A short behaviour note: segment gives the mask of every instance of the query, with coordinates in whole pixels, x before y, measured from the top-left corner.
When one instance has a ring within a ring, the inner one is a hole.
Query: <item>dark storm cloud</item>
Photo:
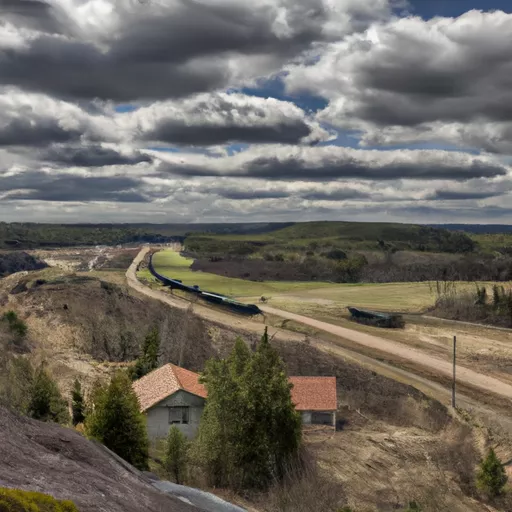
[[[134,179],[126,177],[86,177],[61,173],[51,175],[33,171],[21,173],[11,176],[0,176],[0,191],[10,192],[8,199],[71,202],[94,201],[129,202],[148,202],[147,198],[136,189],[140,187],[140,182]]]
[[[305,122],[298,120],[293,123],[280,123],[275,125],[259,126],[187,126],[182,124],[162,123],[153,130],[145,134],[144,139],[193,146],[205,146],[237,142],[254,143],[297,143],[303,138],[308,136],[311,132],[311,128]]]
[[[107,45],[100,48],[88,42],[41,34],[26,41],[26,47],[10,49],[0,54],[0,84],[12,85],[48,94],[84,99],[93,98],[110,99],[121,102],[144,98],[158,99],[183,96],[228,85],[233,73],[232,64],[227,57],[231,54],[242,55],[266,55],[273,69],[288,58],[296,55],[322,36],[322,23],[327,21],[328,15],[320,2],[317,9],[311,9],[311,2],[303,0],[287,11],[287,21],[291,29],[286,36],[275,32],[276,10],[260,6],[240,5],[233,1],[213,5],[190,1],[164,8],[148,5],[136,15],[132,13],[122,20],[121,31],[111,35]],[[251,75],[260,73],[256,70],[251,70]]]
[[[504,166],[475,159],[471,162],[431,162],[423,160],[421,153],[416,156],[416,161],[405,160],[385,161],[357,161],[354,156],[346,155],[337,158],[324,154],[324,160],[319,162],[295,157],[257,156],[231,170],[219,170],[214,161],[209,165],[162,164],[159,171],[163,174],[172,174],[191,177],[205,177],[220,176],[254,178],[272,180],[294,180],[317,181],[351,178],[367,180],[394,180],[401,179],[424,180],[432,180],[436,179],[466,181],[475,178],[487,178],[506,175],[507,171]]]
[[[484,199],[501,196],[505,194],[505,191],[501,192],[497,191],[466,191],[444,190],[435,190],[434,193],[428,196],[427,199],[432,200],[475,200]]]
[[[341,201],[357,199],[368,199],[372,196],[367,193],[356,190],[348,189],[340,189],[342,190],[326,191],[313,191],[301,194],[301,198],[312,201]]]
[[[41,154],[41,159],[59,164],[65,166],[88,167],[99,167],[115,165],[132,165],[143,162],[152,162],[152,158],[147,155],[138,153],[130,156],[124,155],[113,149],[95,145],[93,146],[82,146],[76,147],[68,146],[54,147],[46,151]]]
[[[5,125],[0,125],[0,146],[42,146],[54,142],[67,142],[80,139],[81,134],[80,130],[67,129],[63,128],[56,119],[44,119],[40,118],[36,120],[23,116],[12,119]]]
[[[0,0],[0,23],[6,21],[33,29],[53,33],[59,33],[62,29],[62,25],[54,8],[46,2],[37,0]]]
[[[136,125],[136,137],[146,141],[193,146],[205,146],[225,144],[237,142],[252,143],[281,143],[286,144],[307,143],[311,144],[329,139],[330,134],[293,103],[272,98],[262,98],[236,93],[212,93],[193,96],[181,101],[159,102],[138,111],[132,116],[132,123]]]
[[[289,197],[290,193],[282,190],[242,189],[228,189],[218,188],[211,191],[226,199],[237,200],[273,199],[280,199]]]

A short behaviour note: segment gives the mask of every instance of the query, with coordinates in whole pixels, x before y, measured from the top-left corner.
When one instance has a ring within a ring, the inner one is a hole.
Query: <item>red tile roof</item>
[[[289,380],[293,385],[291,392],[291,396],[297,411],[335,411],[337,407],[336,377],[290,377]]]
[[[204,386],[198,382],[199,378],[198,374],[172,364],[166,364],[138,380],[133,383],[133,388],[139,400],[141,410],[145,411],[179,390],[183,390],[198,396],[205,398],[207,394]]]
[[[138,397],[142,411],[145,411],[179,390],[183,390],[203,398],[208,397],[205,387],[200,383],[198,374],[172,364],[167,364],[134,382],[133,387]],[[332,411],[337,410],[336,377],[290,377],[289,380],[293,385],[291,392],[292,399],[298,411]]]

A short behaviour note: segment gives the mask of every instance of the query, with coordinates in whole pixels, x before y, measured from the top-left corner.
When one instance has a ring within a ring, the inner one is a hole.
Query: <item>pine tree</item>
[[[85,422],[86,434],[90,437],[95,438],[125,460],[141,470],[148,470],[148,442],[145,418],[140,411],[138,400],[136,395],[132,388],[131,381],[125,372],[118,372],[107,387],[97,386],[91,394],[91,406]]]
[[[141,354],[132,370],[131,375],[132,380],[138,379],[158,368],[158,361],[160,349],[160,337],[158,329],[154,327],[146,336],[143,345]]]
[[[251,400],[251,407],[244,416],[246,427],[246,435],[258,439],[258,443],[247,444],[248,449],[244,456],[243,465],[247,468],[245,485],[251,487],[265,487],[271,480],[280,479],[284,476],[287,466],[298,453],[301,437],[301,419],[294,406],[291,399],[291,386],[286,375],[284,364],[277,352],[270,344],[266,328],[264,334],[255,354],[249,362],[246,370],[244,386]]]
[[[182,484],[184,480],[187,466],[188,456],[188,441],[185,436],[175,424],[170,428],[166,443],[166,452],[164,462],[164,466],[167,471],[174,479],[177,484]]]
[[[274,480],[283,477],[288,463],[297,455],[301,438],[301,420],[292,403],[290,392],[291,387],[286,376],[283,363],[275,350],[271,348],[266,331],[254,355],[241,340],[237,340],[229,359],[222,361],[209,360],[202,378],[208,390],[208,399],[202,417],[195,450],[213,485],[250,488],[264,488]]]
[[[508,479],[504,468],[501,462],[496,455],[495,451],[491,448],[488,453],[487,457],[482,462],[477,477],[477,484],[478,488],[490,497],[495,497],[501,494]]]
[[[76,378],[73,385],[72,394],[72,420],[73,426],[83,423],[85,419],[85,409],[84,398],[82,393],[80,381]]]
[[[30,398],[28,406],[28,415],[35,419],[65,424],[69,423],[70,418],[69,416],[68,405],[60,393],[57,385],[45,368],[43,364],[36,370],[30,392]]]

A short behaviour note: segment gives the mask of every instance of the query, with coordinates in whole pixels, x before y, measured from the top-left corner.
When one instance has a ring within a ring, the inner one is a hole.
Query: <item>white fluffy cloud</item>
[[[362,144],[396,144],[422,140],[444,141],[499,152],[509,152],[510,147],[506,142],[511,129],[512,115],[512,93],[510,75],[512,68],[512,55],[509,50],[509,43],[512,37],[512,15],[499,11],[485,13],[473,10],[457,18],[436,18],[426,21],[418,17],[411,17],[375,24],[362,34],[355,34],[321,49],[313,65],[297,64],[289,67],[286,83],[290,91],[309,90],[326,97],[331,101],[326,109],[319,113],[318,119],[344,129],[362,131]],[[484,133],[477,134],[483,122],[486,129]]]

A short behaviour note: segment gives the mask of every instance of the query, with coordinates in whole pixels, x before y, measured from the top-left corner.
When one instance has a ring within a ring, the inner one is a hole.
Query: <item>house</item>
[[[149,439],[157,439],[166,437],[171,425],[175,424],[187,437],[192,438],[196,434],[207,396],[207,392],[204,386],[200,384],[198,374],[172,364],[167,364],[143,377],[133,383],[133,388],[139,400],[141,411],[145,413],[147,418],[148,432]],[[296,408],[301,414],[304,425],[317,424],[335,426],[337,405],[336,382],[336,377],[289,377],[290,381],[293,385],[291,396]]]

